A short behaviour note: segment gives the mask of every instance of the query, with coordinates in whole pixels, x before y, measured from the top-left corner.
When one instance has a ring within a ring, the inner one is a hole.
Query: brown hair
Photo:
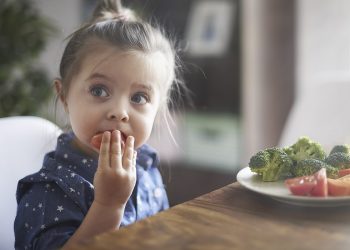
[[[70,37],[62,57],[59,70],[62,83],[62,91],[58,93],[58,97],[65,99],[69,90],[72,77],[76,74],[84,57],[88,51],[87,47],[89,42],[94,38],[104,41],[125,51],[138,51],[146,53],[161,52],[167,60],[169,65],[168,69],[169,73],[168,81],[161,87],[164,91],[165,95],[163,101],[166,101],[160,107],[167,124],[167,118],[169,113],[168,106],[172,102],[171,93],[171,89],[179,90],[179,87],[183,82],[177,79],[176,72],[178,69],[178,59],[173,45],[158,26],[152,25],[142,20],[132,11],[123,7],[120,0],[100,0],[97,5],[91,20],[76,31]]]

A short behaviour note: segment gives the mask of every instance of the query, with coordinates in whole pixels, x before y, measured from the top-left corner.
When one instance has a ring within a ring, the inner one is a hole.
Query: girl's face
[[[81,64],[78,72],[73,76],[67,96],[63,102],[69,117],[72,128],[78,140],[78,144],[83,150],[88,151],[95,150],[90,144],[92,137],[104,131],[120,130],[124,141],[129,135],[134,136],[135,140],[135,148],[140,147],[150,136],[155,118],[159,107],[160,97],[159,86],[167,80],[167,74],[164,66],[165,62],[165,58],[160,54],[156,53],[152,54],[145,54],[141,52],[134,52],[124,53],[109,45],[103,44],[95,48],[93,52],[88,51]]]

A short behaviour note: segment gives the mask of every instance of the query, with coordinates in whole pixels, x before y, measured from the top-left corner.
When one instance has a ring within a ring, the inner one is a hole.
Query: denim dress
[[[21,179],[18,184],[16,197],[18,205],[17,214],[14,225],[15,235],[15,249],[57,249],[64,245],[83,221],[94,199],[94,191],[93,180],[97,167],[97,159],[89,157],[76,150],[72,145],[74,133],[64,133],[58,137],[56,150],[45,155],[42,168],[38,172]],[[159,162],[157,155],[154,149],[145,144],[137,150],[137,161],[136,165],[137,177],[136,184],[131,196],[127,202],[120,226],[126,226],[136,221],[150,216],[169,207],[168,200],[160,173],[157,167]]]

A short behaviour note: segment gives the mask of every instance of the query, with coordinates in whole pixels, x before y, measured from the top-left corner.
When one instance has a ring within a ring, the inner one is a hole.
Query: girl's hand
[[[103,134],[98,163],[98,167],[94,177],[94,189],[95,194],[94,201],[103,206],[114,207],[119,207],[124,206],[131,195],[136,182],[136,152],[134,149],[134,137],[128,136],[125,144],[124,153],[122,153],[121,142],[121,136],[120,131],[116,130],[112,132],[106,131]]]

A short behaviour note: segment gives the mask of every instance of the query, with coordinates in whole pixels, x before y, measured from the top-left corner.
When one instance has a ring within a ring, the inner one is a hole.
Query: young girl
[[[63,55],[60,66],[60,78],[55,81],[58,98],[62,103],[70,121],[72,132],[63,134],[58,138],[56,150],[46,155],[41,170],[19,181],[17,192],[18,209],[15,223],[16,249],[46,249],[65,248],[77,243],[85,241],[98,234],[125,226],[168,208],[168,201],[160,174],[157,168],[158,160],[156,153],[151,147],[144,144],[150,136],[155,119],[168,113],[167,107],[171,88],[175,82],[175,53],[170,43],[159,30],[135,17],[131,11],[121,7],[120,1],[100,1],[94,13],[93,20],[72,34]]]

